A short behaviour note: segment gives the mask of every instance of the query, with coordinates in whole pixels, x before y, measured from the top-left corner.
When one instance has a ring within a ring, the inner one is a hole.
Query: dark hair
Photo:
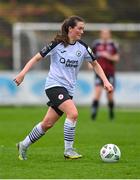
[[[54,39],[54,41],[58,42],[62,42],[63,43],[65,47],[69,44],[69,40],[68,35],[69,27],[74,28],[77,24],[77,22],[84,22],[84,21],[81,17],[77,16],[70,16],[69,18],[65,19],[61,27],[61,31],[59,35],[58,33]]]

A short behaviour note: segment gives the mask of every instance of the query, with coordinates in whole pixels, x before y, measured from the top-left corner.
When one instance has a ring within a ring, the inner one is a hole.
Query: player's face
[[[111,37],[111,32],[109,30],[105,29],[101,31],[100,34],[101,39],[106,40],[110,39]]]
[[[69,27],[69,31],[68,35],[70,39],[70,40],[77,41],[75,40],[80,40],[82,35],[84,32],[84,26],[85,26],[84,22],[77,22],[76,26],[73,28]]]

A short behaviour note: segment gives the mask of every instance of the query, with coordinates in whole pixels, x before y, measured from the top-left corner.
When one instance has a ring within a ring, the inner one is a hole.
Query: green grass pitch
[[[94,123],[90,118],[90,107],[79,107],[79,117],[76,129],[75,146],[79,152],[83,155],[83,158],[75,160],[65,160],[63,157],[63,132],[64,116],[57,122],[53,128],[48,131],[44,137],[30,147],[28,151],[28,161],[21,161],[17,159],[18,153],[15,144],[24,138],[30,131],[43,117],[47,109],[46,107],[0,107],[0,179],[103,179],[135,179],[140,178],[140,111],[134,111],[133,109],[125,111],[126,110],[116,109],[116,118],[113,122],[108,119],[107,109],[100,109],[98,118]],[[99,156],[100,147],[108,143],[113,143],[118,145],[122,154],[120,161],[116,163],[106,163],[102,162]]]

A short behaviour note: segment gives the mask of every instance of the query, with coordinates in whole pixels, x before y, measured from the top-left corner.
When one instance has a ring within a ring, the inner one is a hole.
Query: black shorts
[[[106,76],[108,80],[113,86],[114,88],[115,86],[115,76],[113,75],[106,75]],[[100,85],[103,86],[103,82],[101,78],[96,74],[95,77],[95,84],[96,86]]]
[[[72,99],[72,96],[70,96],[66,88],[58,86],[55,87],[53,87],[45,90],[46,94],[49,99],[49,103],[48,101],[47,105],[52,107],[57,113],[58,115],[62,116],[63,114],[63,112],[57,107],[65,101],[69,99]]]

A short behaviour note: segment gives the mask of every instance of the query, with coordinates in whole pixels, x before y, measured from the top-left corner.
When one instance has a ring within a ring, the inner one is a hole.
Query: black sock
[[[114,102],[112,101],[111,100],[108,104],[109,109],[109,113],[110,119],[113,119],[114,117]]]
[[[92,104],[92,119],[95,119],[98,111],[99,101],[98,100],[94,100]]]

